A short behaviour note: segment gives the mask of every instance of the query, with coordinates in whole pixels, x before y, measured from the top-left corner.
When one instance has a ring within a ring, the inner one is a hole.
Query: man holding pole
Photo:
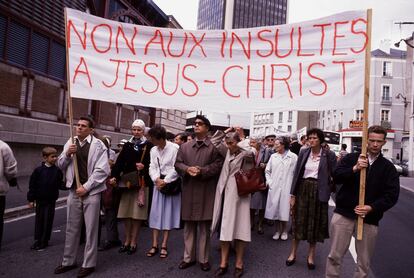
[[[93,120],[88,117],[81,117],[76,126],[76,130],[75,143],[70,139],[65,145],[62,153],[59,157],[57,163],[58,167],[65,173],[66,179],[66,187],[71,189],[67,201],[67,218],[66,235],[63,259],[62,264],[55,269],[55,274],[60,274],[68,271],[76,267],[76,259],[83,219],[86,227],[86,239],[83,263],[77,277],[85,277],[94,272],[97,259],[99,214],[101,197],[100,193],[106,189],[105,185],[105,181],[110,172],[108,161],[107,150],[103,142],[92,135],[94,126]]]
[[[393,164],[387,159],[383,157],[381,150],[386,142],[386,130],[380,126],[372,126],[368,129],[367,152],[367,157],[362,154],[352,153],[345,156],[339,163],[334,174],[335,183],[339,184],[343,184],[336,195],[336,207],[331,222],[331,249],[327,259],[326,272],[326,277],[340,277],[342,259],[349,247],[351,238],[356,231],[357,225],[357,216],[364,218],[362,240],[356,240],[355,245],[357,256],[357,267],[354,277],[367,277],[369,272],[370,260],[373,255],[379,222],[383,216],[383,213],[395,205],[398,199],[399,193],[399,176]],[[366,178],[365,197],[364,205],[359,205],[360,170],[365,168],[367,172]]]

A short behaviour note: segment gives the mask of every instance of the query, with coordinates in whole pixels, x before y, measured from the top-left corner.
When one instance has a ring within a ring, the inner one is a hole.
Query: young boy
[[[45,147],[42,151],[42,155],[44,161],[41,166],[37,167],[31,175],[29,185],[29,191],[27,194],[28,205],[32,208],[36,205],[35,230],[35,241],[31,248],[31,249],[39,251],[45,249],[48,245],[48,241],[50,240],[54,217],[56,201],[59,195],[59,189],[62,188],[63,180],[63,175],[60,169],[55,166],[57,159],[57,149],[50,147]]]

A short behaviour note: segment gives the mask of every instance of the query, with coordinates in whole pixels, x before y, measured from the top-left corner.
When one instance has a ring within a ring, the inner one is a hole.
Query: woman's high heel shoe
[[[309,270],[315,270],[316,267],[314,263],[310,263],[308,259],[307,261],[307,266]]]
[[[296,258],[294,258],[291,260],[287,259],[286,262],[286,266],[291,266],[296,262]]]

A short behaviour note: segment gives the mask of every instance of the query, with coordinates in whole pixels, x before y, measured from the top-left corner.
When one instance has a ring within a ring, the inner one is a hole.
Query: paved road
[[[63,250],[66,208],[57,209],[55,220],[54,231],[51,242],[52,246],[42,252],[31,251],[29,247],[32,243],[34,220],[32,216],[6,223],[2,250],[0,254],[0,277],[74,277],[77,270],[58,276],[53,275],[53,269],[60,263]],[[396,206],[387,213],[381,223],[375,255],[372,262],[372,273],[369,277],[384,278],[392,277],[397,278],[413,277],[414,269],[414,236],[414,193],[402,188],[399,201]],[[165,261],[158,258],[146,258],[145,253],[150,246],[150,232],[149,228],[143,228],[139,238],[138,252],[131,256],[118,254],[116,250],[111,250],[99,253],[97,270],[93,277],[212,277],[213,271],[204,273],[196,266],[186,270],[179,270],[177,266],[181,259],[183,249],[182,230],[172,231],[169,247],[170,255]],[[309,271],[306,266],[306,256],[307,248],[306,244],[302,244],[299,249],[297,262],[294,266],[287,268],[284,263],[289,252],[290,242],[276,241],[272,240],[273,227],[266,227],[265,235],[259,235],[253,232],[252,241],[248,247],[245,259],[246,277],[323,277],[326,257],[329,251],[330,240],[317,246],[316,271]],[[343,277],[351,277],[355,266],[354,260],[349,251],[344,258]],[[212,239],[211,261],[214,270],[219,264],[218,240]],[[414,186],[414,179],[406,179],[401,183],[407,187]],[[230,267],[234,267],[234,254],[230,259]]]

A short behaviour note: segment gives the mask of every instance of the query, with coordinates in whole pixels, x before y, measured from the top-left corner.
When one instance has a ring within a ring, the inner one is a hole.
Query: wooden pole
[[[66,8],[64,9],[65,35],[65,40],[66,48],[65,46],[66,54],[66,68],[67,86],[68,90],[67,91],[68,111],[69,117],[70,135],[72,144],[76,143],[75,142],[74,140],[73,129],[73,111],[72,100],[70,92],[70,83],[69,66],[69,62],[68,43],[67,45],[68,40],[67,19]],[[79,188],[82,186],[80,182],[79,176],[78,165],[76,155],[75,153],[72,157],[74,168],[74,172],[76,184],[76,187]]]
[[[365,54],[365,69],[364,92],[364,108],[363,113],[364,117],[363,122],[362,145],[362,150],[360,154],[366,157],[367,151],[368,127],[369,103],[370,81],[370,75],[371,53],[371,40],[372,18],[372,9],[367,9],[367,32],[368,40],[366,49]],[[365,192],[366,174],[366,170],[364,167],[360,172],[360,178],[359,201],[359,205],[365,205]],[[360,216],[358,216],[357,225],[357,240],[362,240],[364,219]]]

